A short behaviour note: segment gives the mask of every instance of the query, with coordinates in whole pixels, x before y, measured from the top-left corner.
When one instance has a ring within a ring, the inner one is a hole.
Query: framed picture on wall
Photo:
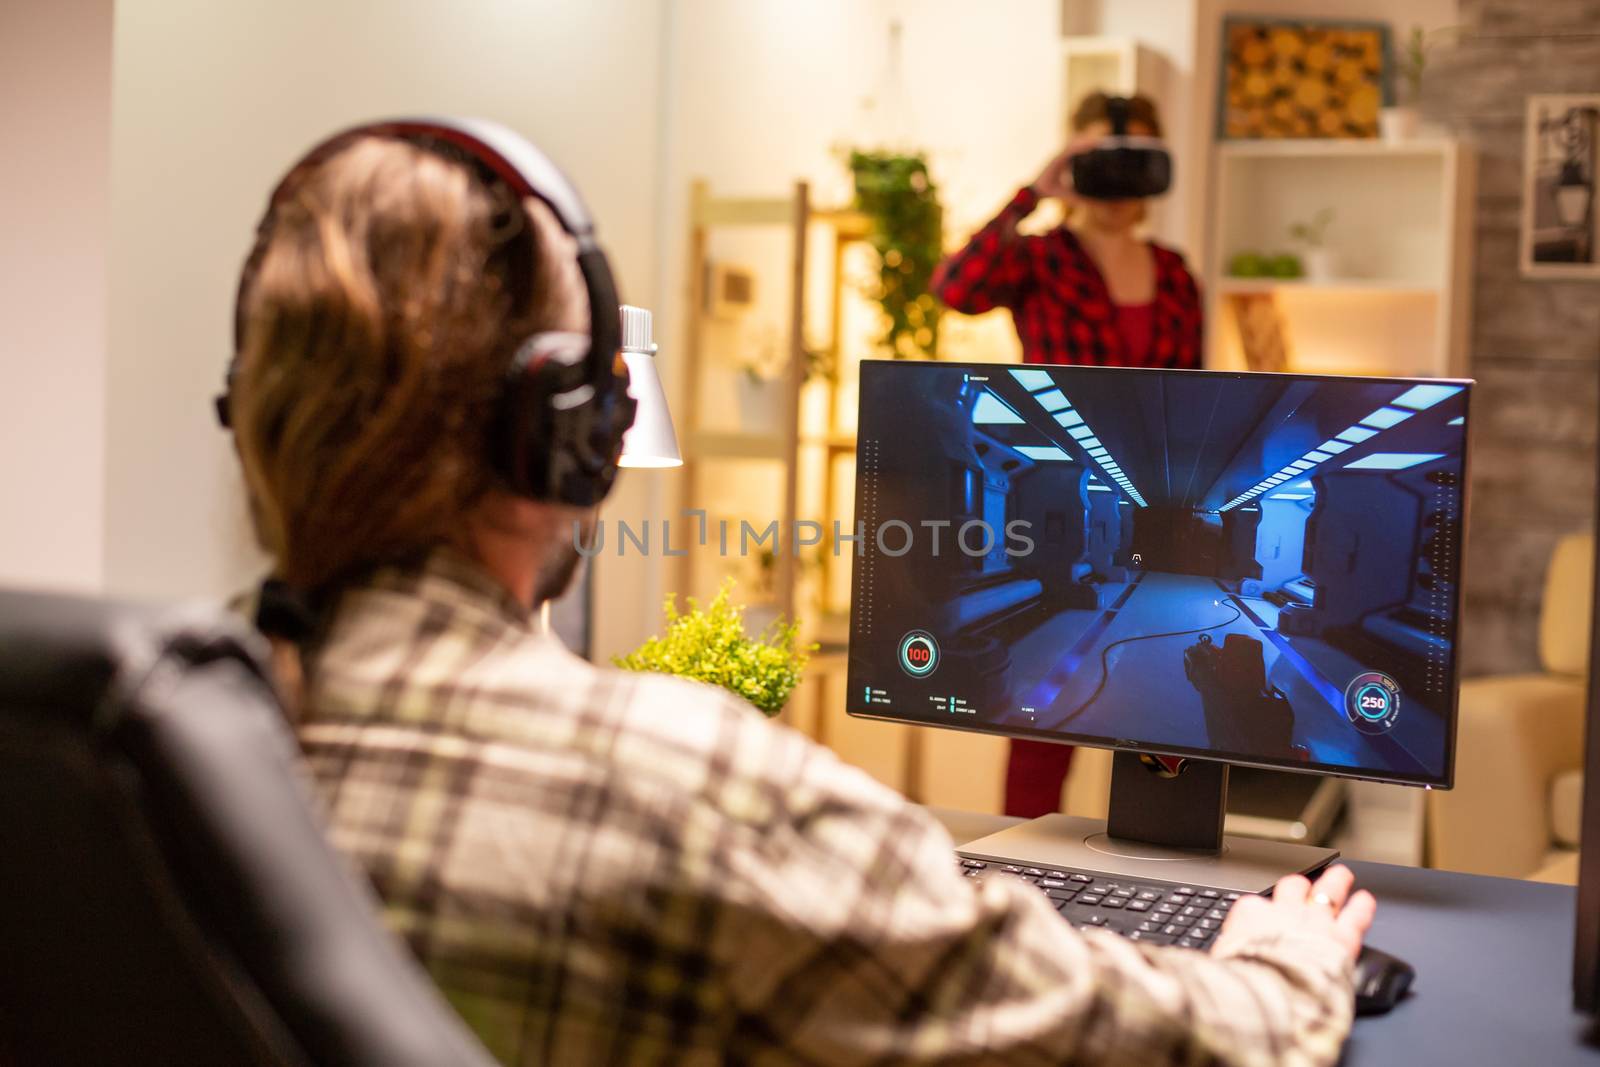
[[[1520,244],[1521,271],[1527,277],[1600,279],[1600,252],[1597,248],[1597,135],[1600,131],[1600,94],[1578,95],[1531,95],[1527,102]]]
[[[1379,112],[1387,100],[1389,80],[1389,27],[1384,23],[1285,19],[1253,16],[1228,16],[1222,26],[1217,109],[1217,137],[1224,139],[1340,138],[1375,138],[1379,134]]]

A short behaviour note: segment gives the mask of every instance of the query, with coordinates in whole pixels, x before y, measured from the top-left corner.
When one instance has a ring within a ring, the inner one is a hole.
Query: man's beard
[[[592,545],[595,532],[596,517],[592,510],[584,519],[578,520],[579,526],[572,537],[562,537],[553,545],[549,556],[540,567],[535,586],[535,604],[558,599],[569,589],[582,561],[578,545]]]

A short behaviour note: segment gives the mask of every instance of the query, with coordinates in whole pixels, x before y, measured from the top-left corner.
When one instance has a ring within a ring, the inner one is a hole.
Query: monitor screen
[[[847,708],[853,715],[1390,781],[1449,786],[1452,762],[1468,382],[1082,367],[870,361],[862,366],[857,464],[856,533]]]

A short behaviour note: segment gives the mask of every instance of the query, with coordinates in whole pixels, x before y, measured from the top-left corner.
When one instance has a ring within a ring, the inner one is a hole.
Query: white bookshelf
[[[1069,118],[1084,96],[1096,90],[1110,94],[1127,96],[1142,93],[1159,101],[1164,88],[1165,66],[1159,54],[1130,37],[1072,36],[1062,41],[1064,117]]]
[[[1335,138],[1234,140],[1221,142],[1217,147],[1220,155],[1236,159],[1257,158],[1277,159],[1290,158],[1311,158],[1334,159],[1365,158],[1390,159],[1409,157],[1435,158],[1459,144],[1451,138],[1418,138],[1409,140],[1393,141],[1378,139]]]
[[[1223,276],[1218,282],[1216,288],[1221,294],[1240,293],[1295,293],[1304,292],[1338,294],[1343,293],[1391,293],[1417,295],[1436,294],[1439,290],[1437,286],[1428,283],[1401,279],[1342,277],[1314,280],[1303,278],[1284,279],[1267,277],[1250,277],[1244,278]]]
[[[1217,165],[1212,193],[1213,225],[1208,258],[1209,366],[1242,369],[1246,363],[1227,300],[1233,294],[1271,293],[1287,329],[1293,371],[1454,377],[1466,373],[1472,251],[1471,211],[1474,194],[1474,162],[1469,148],[1454,139],[1399,142],[1337,140],[1224,142],[1216,146]],[[1293,223],[1310,219],[1326,207],[1335,211],[1324,242],[1333,252],[1336,267],[1326,279],[1239,278],[1229,275],[1229,263],[1241,252],[1304,254],[1287,232]]]

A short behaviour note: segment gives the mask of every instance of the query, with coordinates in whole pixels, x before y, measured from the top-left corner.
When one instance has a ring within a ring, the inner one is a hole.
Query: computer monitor
[[[1173,846],[1192,855],[1250,851],[1266,866],[1241,878],[1257,880],[1278,867],[1315,868],[1332,855],[1321,849],[1272,858],[1255,846],[1224,845],[1220,829],[1229,763],[1444,788],[1451,784],[1469,381],[869,360],[861,373],[856,508],[862,538],[854,574],[847,710],[859,716],[1116,749],[1107,850],[1132,842]]]

